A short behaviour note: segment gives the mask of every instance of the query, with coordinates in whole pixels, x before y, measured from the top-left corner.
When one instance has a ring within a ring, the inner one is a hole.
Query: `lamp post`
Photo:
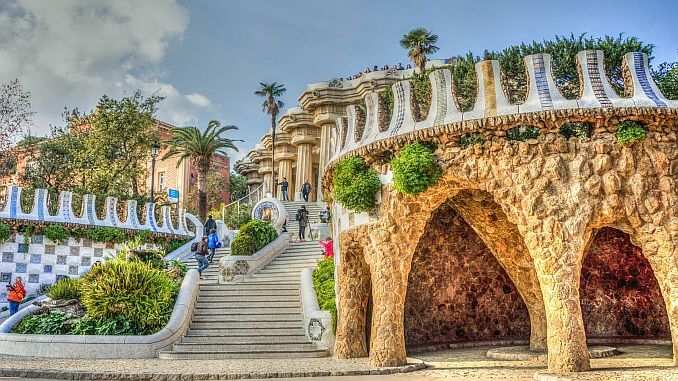
[[[156,141],[155,141],[151,144],[152,174],[151,182],[150,197],[150,202],[154,204],[154,187],[155,171],[155,167],[156,159],[158,155],[158,152],[160,148],[160,144]]]

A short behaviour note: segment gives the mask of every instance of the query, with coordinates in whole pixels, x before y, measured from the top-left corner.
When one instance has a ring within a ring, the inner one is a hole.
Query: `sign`
[[[179,201],[179,191],[174,189],[168,189],[168,200],[169,202],[178,203]]]

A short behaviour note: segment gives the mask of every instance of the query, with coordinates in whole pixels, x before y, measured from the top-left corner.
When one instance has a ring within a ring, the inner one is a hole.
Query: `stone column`
[[[303,200],[301,193],[301,186],[307,181],[313,185],[312,170],[313,170],[312,155],[313,145],[309,143],[300,143],[297,147],[297,161],[295,191],[295,201]]]
[[[588,242],[592,235],[590,230],[577,234],[571,234],[581,226],[581,222],[573,221],[558,221],[550,215],[537,223],[530,223],[530,228],[524,230],[525,243],[534,261],[537,275],[539,280],[545,305],[547,325],[548,367],[550,372],[577,372],[589,370],[590,364],[580,303],[579,288],[583,254]]]
[[[678,258],[678,228],[675,224],[668,223],[666,227],[645,227],[638,229],[638,233],[631,236],[633,243],[641,247],[643,254],[648,260],[660,287],[667,310],[667,314],[671,333],[674,365],[678,367]],[[673,231],[672,235],[667,231]]]
[[[366,357],[368,353],[366,339],[366,313],[370,289],[370,277],[369,270],[365,261],[363,249],[365,244],[369,245],[368,233],[369,225],[364,225],[351,230],[341,233],[340,244],[341,259],[337,273],[337,298],[339,302],[336,336],[334,351],[336,357],[344,359]]]
[[[288,190],[288,194],[292,201],[294,193],[294,184],[292,184],[292,165],[293,161],[289,159],[285,159],[281,158],[279,161],[278,176],[278,183],[282,182],[284,177],[288,180],[289,186]],[[282,193],[281,186],[278,186],[278,192],[277,198],[282,200]]]
[[[319,172],[318,181],[316,185],[316,192],[318,200],[322,200],[322,177],[324,173],[324,168],[327,164],[331,156],[331,136],[332,128],[334,128],[334,123],[322,123],[321,126],[320,142],[319,165]]]

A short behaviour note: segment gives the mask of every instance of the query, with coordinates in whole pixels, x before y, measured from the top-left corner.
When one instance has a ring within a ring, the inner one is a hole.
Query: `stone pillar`
[[[336,336],[334,351],[335,356],[341,359],[366,357],[368,353],[366,339],[366,313],[370,289],[370,277],[369,270],[365,261],[363,251],[365,243],[369,241],[367,234],[368,225],[363,225],[352,230],[341,233],[340,246],[341,260],[338,267],[337,276],[337,299],[339,303]]]
[[[318,180],[316,186],[316,192],[318,200],[322,200],[322,177],[324,173],[324,168],[327,164],[332,154],[331,149],[331,133],[334,126],[332,123],[323,123],[321,126],[320,142],[319,163],[319,173]]]
[[[638,229],[639,232],[631,236],[633,243],[641,247],[643,254],[648,260],[660,287],[667,311],[672,340],[673,358],[674,365],[678,367],[678,259],[678,227],[669,225],[665,227],[650,228]],[[667,230],[672,231],[673,234],[668,233]]]
[[[312,157],[313,145],[309,143],[302,143],[297,145],[297,161],[295,189],[295,201],[303,200],[301,193],[301,187],[307,180],[313,186],[312,172],[313,168]]]
[[[583,254],[592,234],[590,230],[577,234],[572,234],[581,224],[574,221],[558,221],[550,215],[537,223],[530,223],[530,228],[524,231],[525,242],[534,261],[545,304],[547,325],[548,367],[550,372],[577,372],[589,370],[590,364],[580,303],[579,288]]]
[[[278,183],[282,182],[285,177],[289,183],[288,194],[291,200],[293,199],[294,191],[294,185],[292,182],[292,165],[293,161],[288,159],[282,159],[282,157],[279,161],[278,176]],[[281,186],[278,186],[277,198],[282,200],[282,193]]]

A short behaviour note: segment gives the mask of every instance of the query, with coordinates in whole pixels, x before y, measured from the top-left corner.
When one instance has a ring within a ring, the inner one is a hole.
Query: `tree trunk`
[[[198,211],[199,217],[202,222],[206,221],[207,211],[207,196],[206,192],[207,180],[207,171],[200,170],[197,172],[198,194]]]
[[[277,192],[276,194],[276,189],[277,181],[275,177],[275,151],[276,129],[276,119],[277,113],[271,114],[272,136],[272,167],[271,180],[272,184],[271,185],[272,195],[275,199]]]

